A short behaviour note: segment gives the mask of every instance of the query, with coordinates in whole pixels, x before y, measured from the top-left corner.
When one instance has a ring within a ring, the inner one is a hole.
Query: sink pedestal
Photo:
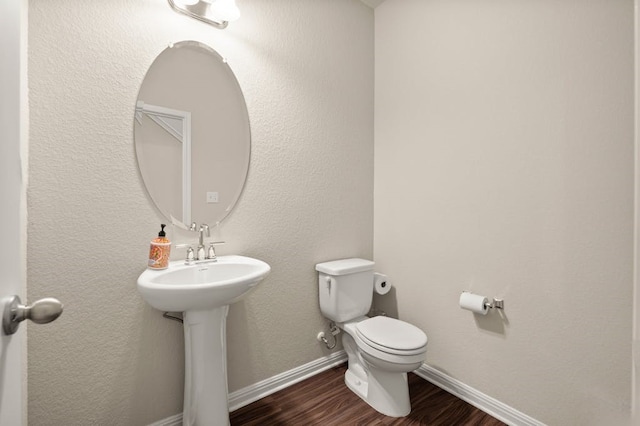
[[[183,426],[229,426],[228,395],[226,359],[226,319],[229,305],[206,310],[192,311],[185,312],[183,318],[185,341],[185,376]]]
[[[162,270],[147,269],[137,279],[137,288],[144,300],[158,310],[170,312],[184,312],[183,318],[185,341],[185,379],[183,421],[183,426],[229,426],[226,356],[226,319],[230,304],[239,300],[259,284],[270,272],[270,266],[263,261],[243,256],[218,256],[216,261],[210,261],[206,263],[186,264],[182,261],[170,261],[169,268]]]

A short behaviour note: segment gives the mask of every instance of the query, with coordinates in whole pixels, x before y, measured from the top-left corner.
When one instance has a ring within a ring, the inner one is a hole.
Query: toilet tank
[[[374,280],[374,262],[368,260],[356,258],[351,258],[317,264],[316,269],[319,273],[319,299],[321,311],[326,318],[341,323],[366,315],[369,311],[372,303]]]

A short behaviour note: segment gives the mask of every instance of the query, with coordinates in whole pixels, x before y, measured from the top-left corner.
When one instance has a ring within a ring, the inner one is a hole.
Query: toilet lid
[[[425,347],[427,343],[427,337],[425,333],[417,327],[403,321],[383,316],[376,316],[360,322],[356,325],[356,331],[361,338],[367,343],[384,351],[385,349],[393,353],[404,352],[414,352]]]

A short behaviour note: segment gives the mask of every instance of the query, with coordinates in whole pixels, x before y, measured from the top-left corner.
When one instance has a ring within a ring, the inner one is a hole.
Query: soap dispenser
[[[168,268],[171,247],[171,243],[167,237],[164,229],[166,225],[161,223],[161,230],[158,234],[158,237],[151,241],[150,246],[148,265],[149,269],[164,269]]]

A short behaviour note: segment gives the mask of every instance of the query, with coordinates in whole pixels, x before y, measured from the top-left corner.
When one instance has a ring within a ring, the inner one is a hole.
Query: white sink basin
[[[144,300],[155,308],[164,311],[179,312],[205,310],[228,305],[236,301],[248,292],[270,273],[270,266],[263,261],[243,256],[218,256],[216,262],[185,265],[183,261],[170,262],[169,268],[162,270],[154,270],[148,269],[139,276],[137,283],[138,289]]]

